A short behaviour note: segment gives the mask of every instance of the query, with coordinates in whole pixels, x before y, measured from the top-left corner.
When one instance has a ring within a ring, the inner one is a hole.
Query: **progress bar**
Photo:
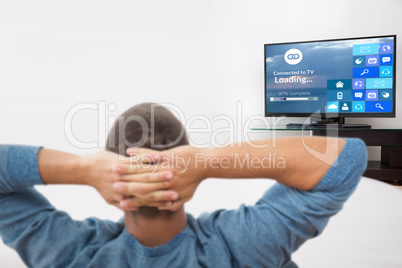
[[[285,101],[318,101],[319,99],[319,97],[270,97],[270,101],[272,102]]]

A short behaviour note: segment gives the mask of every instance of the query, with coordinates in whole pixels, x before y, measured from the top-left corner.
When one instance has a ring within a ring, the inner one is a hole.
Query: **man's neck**
[[[125,214],[125,224],[126,230],[136,238],[143,246],[150,247],[154,247],[162,245],[168,242],[172,239],[179,233],[184,230],[187,224],[187,220],[184,208],[184,206],[167,216],[161,213],[161,215],[154,218],[150,218],[144,217],[139,214],[127,212]]]

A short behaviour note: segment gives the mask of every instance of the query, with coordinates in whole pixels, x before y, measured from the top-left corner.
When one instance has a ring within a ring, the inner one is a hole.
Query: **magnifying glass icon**
[[[379,108],[383,110],[384,109],[381,105],[380,103],[376,103],[375,106],[377,108]]]
[[[368,69],[364,69],[362,73],[360,74],[362,75],[370,73],[369,72],[369,70]]]

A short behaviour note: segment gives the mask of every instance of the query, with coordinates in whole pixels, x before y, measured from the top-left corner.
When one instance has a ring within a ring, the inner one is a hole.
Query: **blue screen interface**
[[[366,113],[393,113],[395,87],[394,83],[395,47],[395,36],[388,37],[378,37],[338,40],[321,41],[265,45],[265,80],[266,114],[307,113],[347,113],[351,114]]]

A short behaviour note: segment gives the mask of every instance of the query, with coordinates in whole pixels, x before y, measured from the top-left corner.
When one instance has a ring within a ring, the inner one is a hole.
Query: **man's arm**
[[[268,140],[256,141],[251,144],[243,142],[240,146],[236,146],[223,149],[218,148],[214,149],[206,150],[205,157],[207,164],[206,177],[223,178],[270,178],[290,187],[301,190],[308,190],[314,187],[321,179],[335,161],[342,149],[345,143],[344,139],[339,139],[320,137],[293,137],[274,140]],[[213,165],[214,158],[220,160],[220,165]],[[227,159],[228,166],[222,164],[222,159]],[[310,151],[320,152],[319,158]],[[267,146],[262,149],[261,146]]]
[[[113,180],[117,178],[112,168],[118,161],[118,156],[112,153],[102,152],[86,156],[80,156],[38,147],[7,145],[0,145],[0,235],[5,244],[16,250],[24,261],[29,267],[47,267],[53,265],[59,267],[66,267],[74,261],[87,260],[96,248],[115,236],[122,228],[121,224],[91,219],[84,221],[75,221],[66,213],[57,210],[38,192],[32,186],[45,184],[82,184],[94,186],[102,194],[104,198],[114,200]],[[149,177],[151,181],[165,181],[166,172]],[[143,189],[152,190],[151,188],[142,187]],[[117,175],[119,178],[123,175]]]

